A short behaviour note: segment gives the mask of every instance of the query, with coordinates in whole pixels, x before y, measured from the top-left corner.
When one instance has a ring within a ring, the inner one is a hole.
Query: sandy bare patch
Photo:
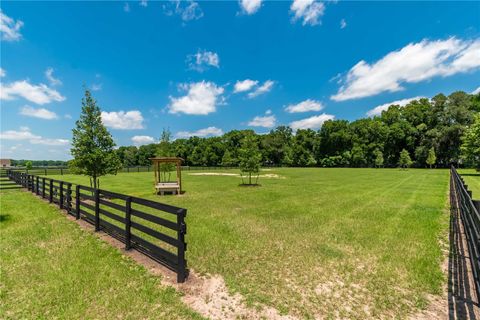
[[[201,172],[197,173],[189,173],[189,175],[200,176],[231,176],[241,178],[241,175],[239,174],[229,173],[209,172]],[[277,174],[262,174],[258,176],[260,177],[258,178],[269,178],[280,179],[284,179],[286,178]]]

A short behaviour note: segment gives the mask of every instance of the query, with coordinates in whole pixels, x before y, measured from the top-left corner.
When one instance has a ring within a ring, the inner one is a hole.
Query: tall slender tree
[[[436,162],[436,156],[434,147],[431,147],[429,150],[428,155],[426,161],[427,164],[432,168],[433,164],[434,166]]]
[[[121,167],[121,163],[114,149],[115,145],[111,135],[103,124],[101,118],[101,112],[95,100],[88,89],[86,89],[84,98],[82,100],[82,109],[80,117],[76,122],[76,126],[73,130],[73,135],[71,153],[74,158],[69,164],[71,171],[89,176],[90,180],[90,185],[94,188],[99,187],[99,178],[107,174],[116,174]]]
[[[408,152],[406,149],[403,149],[400,153],[399,162],[399,166],[404,169],[410,167],[412,163],[412,161]]]
[[[253,133],[245,137],[242,141],[241,148],[239,152],[240,168],[242,173],[247,175],[248,179],[248,184],[252,185],[252,176],[255,175],[257,176],[257,182],[258,180],[258,175],[260,168],[261,158],[261,154],[258,147],[258,144]]]

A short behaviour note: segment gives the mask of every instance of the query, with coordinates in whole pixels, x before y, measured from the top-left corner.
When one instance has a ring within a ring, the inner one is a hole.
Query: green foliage
[[[431,147],[428,152],[428,157],[427,155],[426,163],[432,168],[433,164],[434,166],[436,162],[436,158],[435,149],[432,147]]]
[[[242,145],[239,151],[239,161],[240,167],[242,174],[246,174],[248,178],[248,184],[252,184],[252,175],[257,175],[257,181],[260,168],[261,160],[261,154],[258,147],[258,144],[254,135],[247,135],[242,141]]]
[[[466,163],[474,168],[478,171],[480,171],[480,114],[475,115],[473,124],[467,129],[463,138],[463,142],[461,148],[462,153],[462,157]]]
[[[412,165],[412,161],[408,152],[406,149],[403,149],[400,153],[399,162],[399,166],[404,169],[409,167]]]
[[[226,150],[222,158],[222,166],[229,167],[235,166],[236,164],[233,158],[232,157],[231,152],[228,150]]]
[[[25,166],[27,170],[31,170],[33,166],[32,161],[26,161],[25,164]]]
[[[157,157],[171,157],[175,156],[174,150],[170,141],[171,139],[171,132],[167,129],[163,129],[160,139],[160,141],[157,147]],[[171,172],[175,169],[175,164],[171,163],[159,163],[160,170],[160,174],[159,178],[161,182],[169,182],[172,176]]]
[[[375,161],[375,166],[378,168],[383,166],[384,162],[383,153],[378,149],[374,151]]]
[[[85,96],[82,100],[82,111],[79,120],[76,121],[76,126],[73,130],[73,135],[71,153],[74,158],[69,164],[71,170],[77,173],[86,175],[90,177],[90,181],[94,188],[97,188],[99,181],[99,177],[109,174],[116,174],[121,167],[120,161],[114,149],[115,144],[110,134],[102,122],[100,108],[98,107],[89,90],[85,90]]]

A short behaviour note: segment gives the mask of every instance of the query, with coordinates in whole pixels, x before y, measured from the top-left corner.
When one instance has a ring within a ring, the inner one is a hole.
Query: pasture
[[[462,169],[464,170],[459,170],[459,174],[461,174],[470,191],[472,191],[472,198],[476,200],[480,200],[480,172],[477,172],[473,169]]]
[[[403,317],[427,306],[429,295],[440,294],[445,280],[441,265],[446,257],[449,215],[448,208],[449,170],[437,170],[281,168],[262,170],[258,187],[239,187],[240,179],[234,175],[236,170],[215,170],[216,175],[203,175],[198,171],[183,171],[184,195],[159,197],[153,193],[153,172],[125,173],[101,178],[100,188],[159,201],[188,209],[187,259],[190,267],[197,273],[223,276],[231,293],[241,293],[249,306],[272,306],[282,313],[307,318],[319,316],[358,318],[381,317]],[[55,178],[88,186],[88,177],[64,175]]]

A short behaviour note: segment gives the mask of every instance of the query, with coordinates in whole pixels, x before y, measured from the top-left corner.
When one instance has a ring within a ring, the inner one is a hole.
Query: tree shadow
[[[450,233],[449,235],[450,245],[448,269],[448,293],[449,315],[449,320],[460,319],[479,319],[479,304],[476,296],[470,262],[468,254],[468,249],[462,223],[456,203],[456,200],[452,194],[451,197]]]
[[[0,223],[4,223],[10,220],[11,220],[11,215],[7,214],[0,214]]]
[[[480,177],[480,173],[462,173],[461,176],[475,176]]]

